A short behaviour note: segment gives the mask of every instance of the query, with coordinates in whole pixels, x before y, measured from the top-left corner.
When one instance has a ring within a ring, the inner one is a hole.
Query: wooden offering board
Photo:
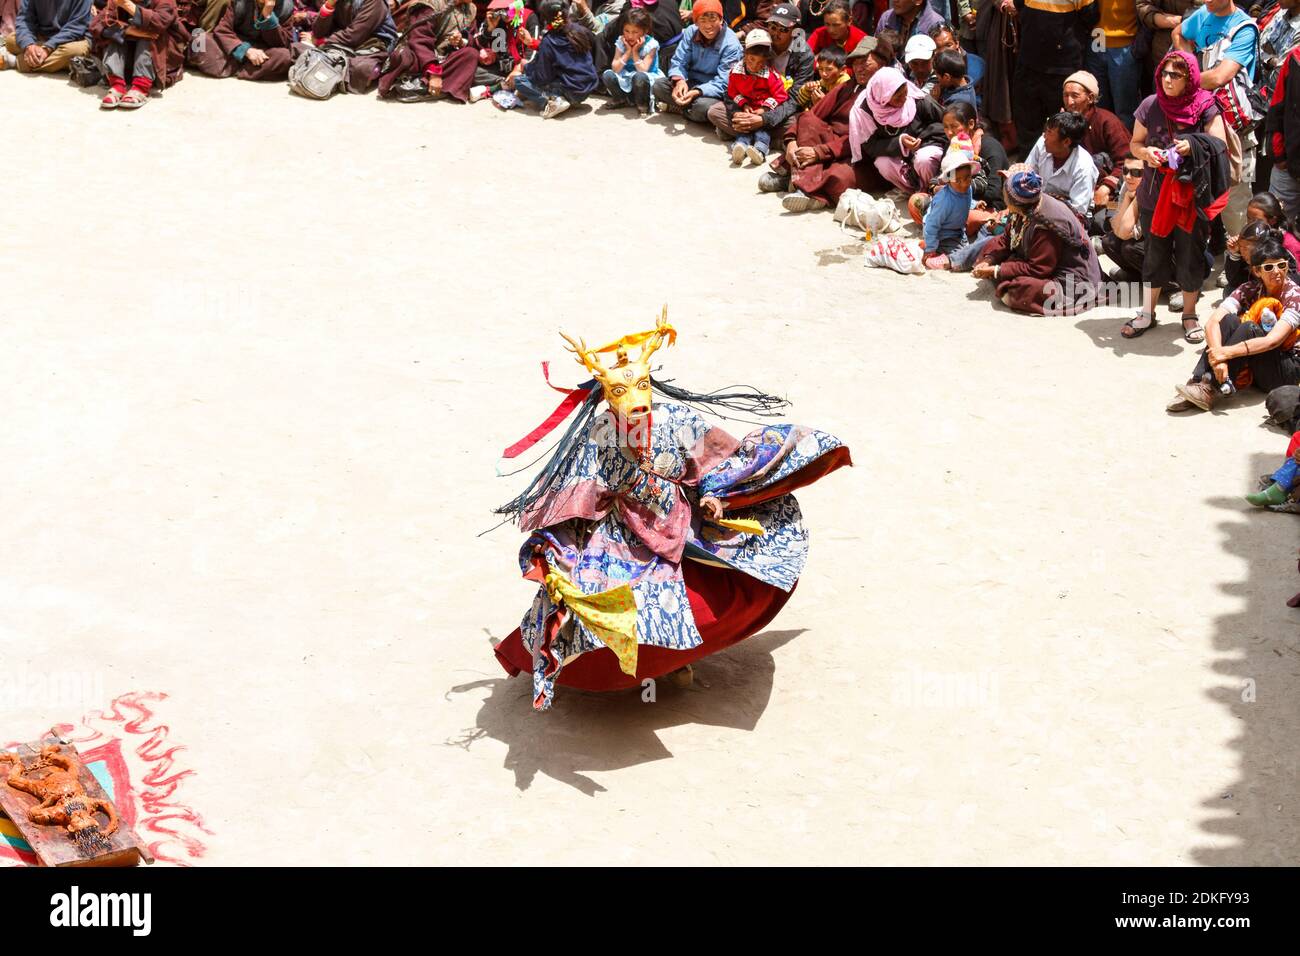
[[[75,747],[51,736],[39,741],[20,745],[17,750],[0,752],[0,809],[10,820],[41,866],[135,866],[141,860],[152,864],[153,858],[128,826],[119,824],[116,809],[93,774],[85,767]]]

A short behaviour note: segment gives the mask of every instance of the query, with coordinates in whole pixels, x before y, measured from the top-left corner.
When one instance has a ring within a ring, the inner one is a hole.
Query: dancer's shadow
[[[503,765],[514,773],[517,788],[526,791],[539,771],[590,796],[606,789],[584,773],[612,771],[673,756],[657,735],[657,731],[692,723],[750,731],[755,728],[770,699],[776,667],[773,652],[803,632],[799,630],[766,631],[695,664],[695,683],[687,689],[677,689],[666,679],[659,679],[654,686],[654,702],[645,702],[643,690],[608,693],[587,693],[559,686],[551,711],[536,714],[531,708],[532,684],[528,674],[476,681],[452,687],[449,694],[486,691],[475,725],[445,744],[469,748],[484,736],[501,741],[509,747]]]
[[[1300,833],[1291,806],[1300,783],[1295,728],[1300,725],[1300,706],[1295,692],[1300,651],[1297,633],[1300,616],[1285,603],[1296,591],[1296,518],[1253,509],[1236,495],[1208,499],[1226,518],[1217,527],[1226,553],[1237,560],[1209,572],[1209,576],[1227,580],[1218,587],[1238,600],[1238,607],[1215,620],[1214,649],[1219,655],[1213,667],[1221,682],[1207,694],[1235,720],[1236,735],[1225,743],[1238,755],[1236,779],[1216,782],[1200,803],[1205,813],[1199,825],[1209,840],[1191,849],[1191,860],[1205,866],[1293,866],[1300,858]],[[1254,490],[1253,477],[1271,471],[1279,464],[1286,437],[1278,432],[1278,454],[1253,456],[1248,469],[1228,471],[1247,490]]]

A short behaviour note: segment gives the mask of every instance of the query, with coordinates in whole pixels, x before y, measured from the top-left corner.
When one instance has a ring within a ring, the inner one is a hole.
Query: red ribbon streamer
[[[516,457],[531,448],[552,431],[586,400],[589,394],[587,388],[567,389],[553,385],[549,379],[549,362],[541,362],[542,368],[547,385],[566,396],[550,415],[540,424],[525,436],[503,451],[502,457],[508,459]]]

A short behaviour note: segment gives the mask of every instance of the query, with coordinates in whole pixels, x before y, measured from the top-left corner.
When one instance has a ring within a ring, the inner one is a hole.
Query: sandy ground
[[[1170,320],[1133,345],[1119,341],[1116,309],[1073,319],[1027,318],[996,308],[968,276],[903,277],[861,267],[860,246],[823,215],[789,217],[698,130],[578,111],[552,123],[479,106],[296,100],[281,87],[190,78],[137,114],[98,114],[95,97],[61,82],[0,74],[10,169],[3,250],[3,531],[0,540],[0,633],[5,668],[34,676],[71,669],[95,679],[85,702],[10,694],[0,736],[21,740],[130,691],[166,692],[158,711],[192,771],[184,796],[207,824],[207,863],[554,863],[1191,864],[1300,862],[1296,746],[1300,733],[1300,636],[1283,600],[1297,589],[1294,519],[1251,512],[1239,497],[1280,460],[1285,438],[1262,427],[1258,395],[1217,414],[1170,419],[1162,408],[1195,359]],[[793,419],[839,433],[853,448],[856,465],[799,494],[814,543],[801,587],[769,631],[703,663],[689,691],[660,687],[657,701],[562,691],[551,714],[531,713],[526,678],[506,680],[489,646],[515,626],[533,594],[515,568],[519,536],[488,513],[521,485],[493,475],[497,455],[554,405],[537,362],[555,360],[560,382],[576,382],[556,330],[602,339],[647,326],[665,301],[681,334],[664,373],[700,389],[744,380],[791,397]]]

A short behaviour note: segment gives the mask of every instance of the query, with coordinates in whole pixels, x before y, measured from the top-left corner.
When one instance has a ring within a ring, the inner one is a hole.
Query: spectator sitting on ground
[[[1300,357],[1295,348],[1300,327],[1300,288],[1290,276],[1286,251],[1278,239],[1264,239],[1256,244],[1251,260],[1253,278],[1238,288],[1213,311],[1206,326],[1206,347],[1188,383],[1176,387],[1179,397],[1166,407],[1169,412],[1185,411],[1193,407],[1210,411],[1222,393],[1250,387],[1266,392],[1281,386],[1300,384]]]
[[[1043,189],[1068,197],[1069,206],[1084,220],[1090,217],[1098,175],[1096,166],[1091,156],[1081,145],[1087,129],[1087,119],[1076,113],[1062,111],[1049,118],[1046,128],[1026,159],[1026,163],[1043,178]]]

